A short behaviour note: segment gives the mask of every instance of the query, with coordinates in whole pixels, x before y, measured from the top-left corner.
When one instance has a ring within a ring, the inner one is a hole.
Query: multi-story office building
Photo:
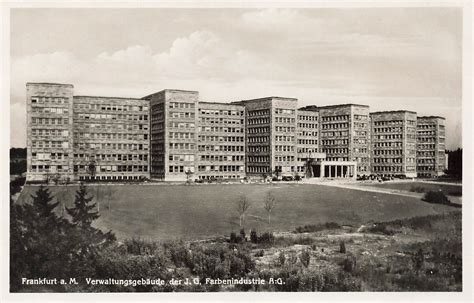
[[[232,102],[232,104],[241,105],[245,107],[246,124],[246,172],[248,176],[254,177],[269,176],[273,174],[280,175],[293,175],[296,171],[297,162],[296,149],[297,105],[297,99],[277,97],[264,98],[247,100]]]
[[[27,171],[28,181],[41,181],[59,174],[64,178],[73,179],[73,86],[69,84],[28,83],[26,87],[27,105]]]
[[[417,173],[419,177],[428,177],[439,176],[443,174],[446,168],[445,149],[445,126],[444,124],[445,120],[443,117],[431,116],[417,117],[417,148],[416,146],[417,154]]]
[[[313,165],[307,165],[315,159],[324,160],[326,155],[319,152],[319,111],[308,108],[306,109],[299,109],[297,112],[297,134],[296,132],[297,140],[297,173],[302,176],[311,177],[315,174],[311,166]]]
[[[73,170],[75,179],[84,180],[137,180],[149,178],[148,164],[149,158],[149,106],[148,101],[140,99],[109,97],[73,96],[73,104]]]
[[[416,166],[416,135],[417,113],[403,110],[401,111],[391,111],[375,112],[370,114],[371,120],[372,156],[372,171],[374,174],[387,175],[403,175],[409,177],[417,177]]]
[[[68,84],[27,83],[27,121],[28,181],[40,181],[57,178],[73,180],[137,180],[148,178],[149,140],[148,102],[140,99],[78,96],[73,96],[73,86]]]
[[[43,181],[54,176],[72,180],[140,180],[150,178],[157,180],[180,181],[195,179],[220,179],[261,178],[265,176],[291,176],[345,178],[371,174],[417,176],[438,176],[444,169],[444,119],[440,117],[419,117],[417,122],[416,113],[407,111],[378,112],[369,114],[369,106],[352,104],[297,108],[297,99],[273,97],[222,103],[200,101],[198,92],[166,89],[139,99],[114,97],[74,96],[72,84],[27,83],[27,181]]]
[[[351,104],[325,106],[319,108],[320,124],[320,147],[322,152],[326,153],[327,160],[334,161],[353,161],[357,163],[356,171],[352,176],[358,175],[370,174],[370,152],[369,148],[370,144],[369,107],[365,105]]]
[[[197,162],[198,167],[196,175],[198,179],[240,179],[245,177],[245,108],[242,106],[222,103],[198,102],[198,112],[199,116],[198,120],[197,137],[198,137]]]
[[[198,121],[198,92],[194,91],[174,90],[167,89],[145,97],[142,99],[150,101],[151,117],[150,136],[151,178],[162,180],[185,180],[195,174],[197,167],[196,163],[197,139],[196,129]]]

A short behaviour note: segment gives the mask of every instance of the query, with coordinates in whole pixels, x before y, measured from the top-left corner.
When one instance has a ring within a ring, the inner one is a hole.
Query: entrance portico
[[[323,161],[313,162],[311,165],[311,177],[320,178],[356,178],[357,172],[357,161],[327,161]]]

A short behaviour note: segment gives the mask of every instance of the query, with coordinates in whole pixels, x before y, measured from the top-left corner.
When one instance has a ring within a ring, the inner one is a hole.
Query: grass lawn
[[[100,198],[100,209],[101,217],[96,221],[96,225],[105,230],[111,229],[119,238],[136,237],[157,240],[182,239],[196,239],[239,231],[239,220],[236,205],[241,196],[245,195],[251,204],[244,223],[247,230],[254,227],[260,232],[270,228],[275,231],[289,230],[301,225],[334,222],[344,224],[357,225],[370,221],[385,221],[423,215],[442,213],[453,211],[453,207],[426,203],[416,198],[307,184],[274,184],[256,185],[240,184],[238,185],[203,185],[197,186],[175,185],[134,185],[88,186],[90,192],[95,196],[99,188],[101,197],[106,188],[111,188],[110,209],[107,208],[108,200]],[[52,193],[61,200],[65,200],[68,206],[72,205],[75,186],[63,187],[50,186]],[[272,213],[272,225],[268,225],[263,203],[269,191],[276,199],[276,206]],[[29,201],[31,195],[38,187],[26,186],[19,198],[20,202]]]
[[[398,183],[387,182],[383,183],[378,183],[362,184],[365,186],[371,186],[376,187],[393,189],[397,190],[408,191],[413,187],[420,187],[424,189],[424,192],[431,191],[436,191],[440,190],[447,195],[451,195],[460,196],[462,195],[462,186],[456,185],[438,184],[418,182],[400,182]]]

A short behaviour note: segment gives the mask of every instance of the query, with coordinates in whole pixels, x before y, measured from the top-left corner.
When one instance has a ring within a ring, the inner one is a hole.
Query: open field
[[[246,229],[254,228],[261,232],[270,228],[274,231],[286,231],[302,225],[332,222],[357,226],[370,221],[384,221],[409,217],[443,213],[454,210],[452,207],[426,203],[416,198],[316,185],[292,184],[273,184],[251,185],[233,185],[111,185],[89,186],[90,192],[95,196],[99,193],[100,210],[101,216],[95,225],[104,230],[111,229],[119,238],[138,237],[155,240],[184,239],[196,239],[236,232],[240,229],[236,204],[241,196],[246,196],[251,205],[244,223]],[[53,195],[71,205],[76,186],[60,187],[50,186]],[[272,225],[267,224],[267,217],[262,205],[269,191],[276,199],[277,206],[272,213]],[[38,187],[26,186],[19,198],[20,202],[28,201],[30,196]],[[110,198],[103,197],[110,189]]]
[[[379,188],[396,189],[394,190],[410,191],[414,187],[423,188],[424,192],[431,191],[436,191],[441,190],[445,195],[462,196],[462,186],[458,185],[436,184],[432,183],[416,182],[386,182],[384,183],[361,183],[365,186],[370,186]]]

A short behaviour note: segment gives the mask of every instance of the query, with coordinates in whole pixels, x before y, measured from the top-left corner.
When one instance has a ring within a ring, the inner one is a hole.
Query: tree
[[[71,218],[73,228],[70,229],[68,236],[70,237],[71,249],[74,253],[74,261],[77,266],[82,265],[83,270],[80,270],[83,276],[87,276],[93,269],[91,263],[96,255],[99,248],[110,243],[115,240],[115,236],[110,231],[105,234],[92,226],[93,221],[99,218],[100,216],[98,212],[94,211],[96,204],[92,202],[94,196],[89,196],[86,186],[81,183],[80,186],[75,195],[74,208],[66,208],[66,209]]]
[[[282,168],[278,166],[276,167],[275,168],[274,173],[277,179],[278,179],[282,171]]]
[[[271,193],[268,193],[268,194],[264,203],[264,208],[267,212],[268,216],[268,224],[272,223],[271,222],[271,213],[275,206],[276,205],[275,198]]]
[[[91,178],[92,181],[95,177],[96,173],[96,164],[94,160],[91,160],[88,165],[88,172]]]
[[[237,211],[239,215],[239,226],[242,227],[242,223],[245,219],[245,215],[250,206],[250,204],[246,197],[244,196],[242,196],[239,200],[237,206]]]
[[[185,172],[186,176],[186,183],[189,184],[191,183],[191,177],[194,173],[189,169]]]
[[[79,188],[76,194],[73,208],[66,208],[67,212],[71,216],[73,224],[78,226],[84,229],[90,228],[93,221],[100,217],[99,213],[92,210],[96,207],[96,203],[91,203],[94,197],[88,195],[87,189],[85,185],[81,183]]]
[[[10,257],[11,263],[10,273],[12,290],[21,288],[21,277],[43,277],[47,278],[60,277],[67,277],[69,270],[68,253],[67,244],[68,238],[65,232],[68,227],[68,221],[58,217],[55,212],[56,207],[61,203],[52,203],[53,198],[46,187],[41,186],[32,197],[31,203],[19,204],[11,203],[11,212]]]

